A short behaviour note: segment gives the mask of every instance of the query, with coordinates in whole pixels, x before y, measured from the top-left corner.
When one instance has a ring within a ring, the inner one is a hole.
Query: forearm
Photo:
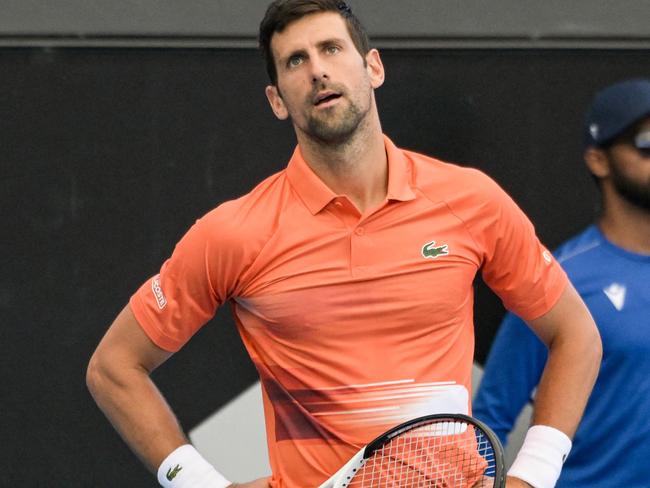
[[[538,387],[532,422],[536,427],[528,432],[523,447],[509,473],[530,480],[547,480],[539,485],[530,485],[519,479],[509,477],[508,488],[535,486],[539,487],[552,486],[559,475],[564,458],[571,446],[570,442],[562,433],[571,439],[575,433],[596,377],[600,360],[599,337],[592,341],[586,336],[583,345],[576,354],[576,345],[572,342],[565,344],[558,342],[550,347],[548,360]],[[531,477],[523,473],[533,471],[542,474],[550,465],[550,474]],[[533,433],[536,428],[542,430]]]
[[[90,361],[87,372],[87,385],[97,404],[129,446],[150,470],[155,473],[161,485],[166,487],[173,486],[180,488],[224,488],[230,485],[229,481],[222,475],[190,445],[175,416],[160,392],[150,378],[150,373],[171,356],[172,352],[164,350],[153,343],[138,323],[128,304],[117,317],[98,346]],[[251,487],[264,486],[252,484]]]
[[[174,415],[161,394],[149,377],[152,371],[170,357],[172,353],[159,348],[150,340],[138,323],[128,304],[116,318],[98,346],[89,363],[87,373],[87,385],[96,402],[128,445],[154,473],[163,459],[172,451],[187,441]]]
[[[600,339],[597,334],[584,333],[570,339],[559,338],[550,344],[548,360],[538,387],[535,402],[533,417],[533,424],[546,425],[559,429],[570,437],[574,435],[594,384],[598,373],[601,355]]]
[[[543,316],[530,322],[530,326],[548,347],[548,358],[539,384],[534,406],[533,425],[528,431],[521,449],[509,471],[510,475],[526,481],[537,488],[552,488],[560,475],[563,463],[571,448],[571,439],[575,433],[599,370],[602,348],[599,334],[591,315],[573,287],[569,283],[555,306]]]
[[[149,377],[147,371],[139,368],[123,369],[117,372],[103,366],[100,361],[91,361],[88,370],[88,387],[97,404],[126,443],[151,471],[155,473],[162,460],[177,447],[188,442],[173,413],[158,389]]]

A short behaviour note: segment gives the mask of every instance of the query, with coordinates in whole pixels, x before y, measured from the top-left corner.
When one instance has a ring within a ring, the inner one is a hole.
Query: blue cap
[[[614,84],[605,88],[597,93],[585,117],[585,146],[603,146],[612,141],[641,119],[650,116],[650,80],[642,79],[631,79]]]

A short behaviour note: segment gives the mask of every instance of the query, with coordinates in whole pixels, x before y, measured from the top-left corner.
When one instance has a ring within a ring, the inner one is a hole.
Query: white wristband
[[[534,425],[528,431],[521,448],[514,462],[508,472],[508,476],[513,476],[524,480],[535,488],[553,488],[558,480],[564,462],[571,449],[572,443],[569,437],[559,430],[552,427],[541,425]]]
[[[159,483],[165,488],[226,488],[232,484],[214,468],[211,464],[206,461],[192,445],[186,444],[176,449],[165,458],[158,469],[157,475]]]

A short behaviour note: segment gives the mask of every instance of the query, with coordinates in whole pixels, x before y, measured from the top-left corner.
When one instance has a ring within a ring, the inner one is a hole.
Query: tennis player
[[[88,385],[96,401],[128,444],[155,473],[163,486],[221,488],[231,484],[192,447],[149,374],[189,340],[223,303],[230,302],[238,330],[261,378],[272,476],[240,487],[316,487],[373,437],[406,419],[428,413],[470,413],[471,372],[473,359],[473,280],[478,272],[509,308],[519,313],[550,348],[549,360],[540,384],[534,424],[507,487],[551,487],[555,482],[597,373],[601,353],[599,335],[588,311],[554,259],[535,236],[533,226],[512,200],[487,175],[398,148],[383,134],[373,91],[384,82],[384,69],[378,50],[370,48],[364,30],[345,2],[333,0],[278,0],[270,4],[260,27],[260,42],[271,81],[265,92],[275,116],[292,123],[298,143],[286,169],[266,179],[245,196],[222,204],[193,224],[156,275],[141,286],[105,334],[88,366]]]

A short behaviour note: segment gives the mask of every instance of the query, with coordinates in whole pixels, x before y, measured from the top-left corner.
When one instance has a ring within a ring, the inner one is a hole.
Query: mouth
[[[340,98],[342,95],[339,93],[331,91],[324,91],[318,93],[314,98],[314,106],[323,106],[328,104]]]

